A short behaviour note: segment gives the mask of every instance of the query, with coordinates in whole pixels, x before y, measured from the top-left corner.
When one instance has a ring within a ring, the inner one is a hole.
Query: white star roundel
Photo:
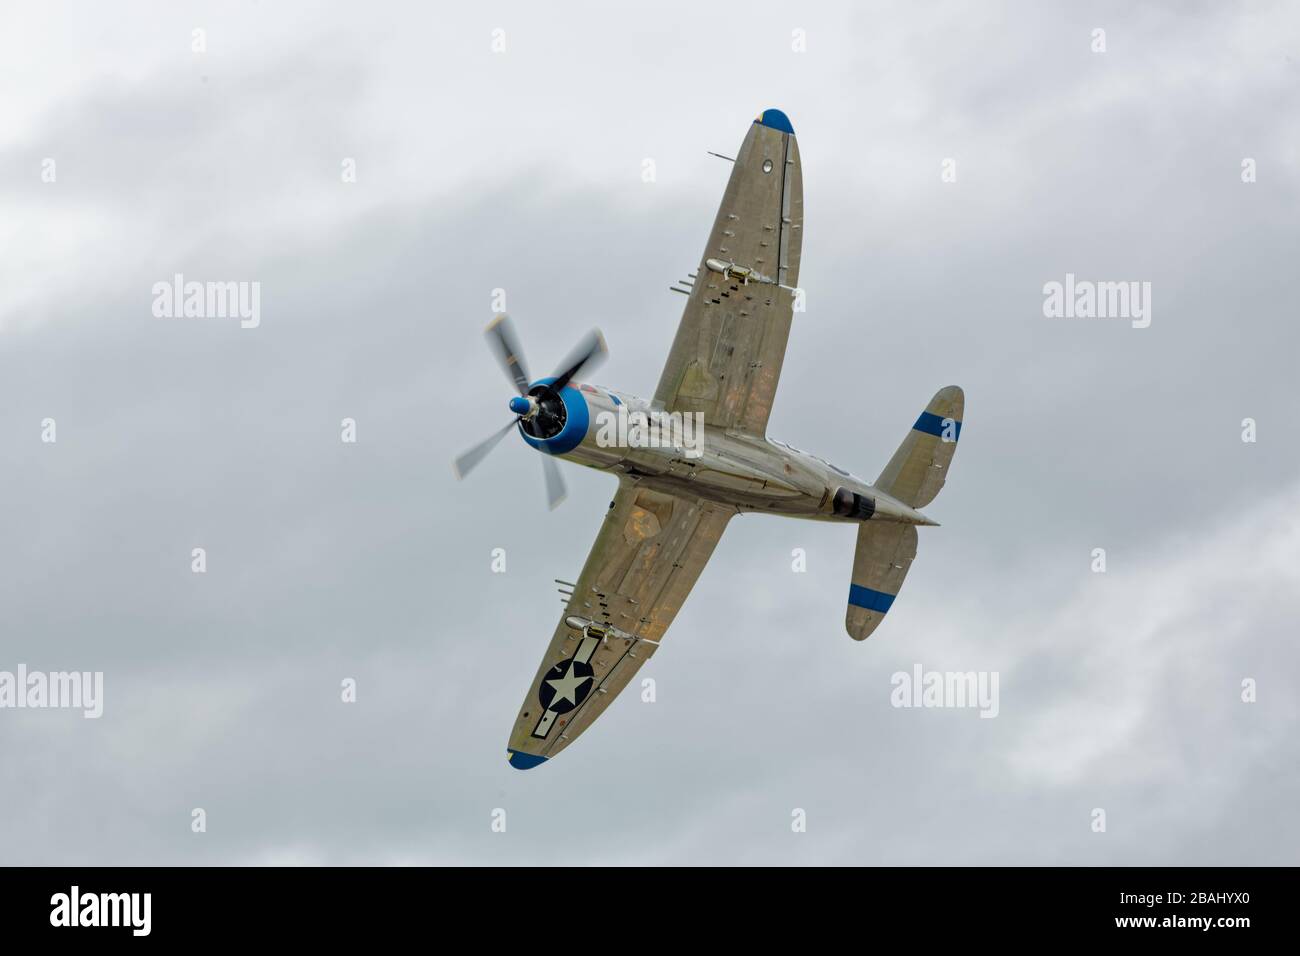
[[[593,669],[589,663],[572,659],[556,663],[539,685],[539,699],[545,709],[560,714],[567,713],[579,705],[590,692],[594,684]]]

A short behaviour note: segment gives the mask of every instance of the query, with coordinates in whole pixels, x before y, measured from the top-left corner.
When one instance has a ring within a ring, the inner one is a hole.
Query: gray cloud
[[[188,26],[85,51],[84,66],[42,25],[27,28],[87,82],[43,102],[0,172],[21,250],[6,269],[0,321],[0,452],[7,494],[0,515],[1,666],[105,671],[106,714],[0,711],[0,847],[10,863],[280,862],[1295,863],[1296,765],[1297,456],[1294,444],[1296,137],[1285,111],[1296,69],[1282,39],[1296,14],[1282,5],[1181,15],[1107,6],[1093,15],[1016,5],[863,14],[844,7],[738,24],[666,11],[642,37],[575,10],[552,24],[525,7],[501,12],[511,52],[492,58],[485,19],[410,20],[410,28],[323,23],[307,35],[272,11],[212,13],[210,62],[188,60]],[[588,326],[602,325],[614,353],[598,378],[644,395],[652,391],[681,306],[663,287],[694,266],[728,169],[702,151],[734,148],[754,111],[786,107],[801,138],[809,212],[803,276],[810,303],[793,333],[771,431],[867,477],[876,473],[934,389],[953,381],[968,391],[963,443],[892,618],[863,646],[842,633],[853,536],[842,527],[739,517],[647,672],[659,685],[653,706],[628,692],[570,752],[533,774],[512,772],[502,759],[507,729],[560,609],[550,581],[580,569],[612,488],[609,478],[566,466],[571,500],[549,515],[529,450],[509,442],[463,486],[452,480],[450,457],[505,420],[506,387],[479,340],[493,288],[504,287],[535,371],[557,361]],[[262,282],[263,326],[151,318],[150,285],[174,274]],[[893,709],[889,675],[919,662],[928,668],[1000,671],[1001,715]],[[1153,282],[1153,324],[1042,318],[1042,285],[1065,275]],[[742,33],[735,58],[719,64],[712,30]],[[342,157],[358,157],[359,183],[337,182]],[[60,159],[57,186],[38,181],[45,155]],[[1259,159],[1259,183],[1239,182],[1241,157]],[[788,52],[792,27],[809,30],[809,53]],[[190,574],[190,548],[207,548],[209,573]],[[1106,26],[1108,53],[1088,53],[1088,32]],[[1241,678],[1259,679],[1259,703],[1239,702]],[[342,678],[358,679],[358,704],[338,702]],[[190,808],[207,809],[209,833],[189,832]],[[493,547],[508,549],[508,574],[488,572]],[[358,420],[358,444],[339,442],[341,418]],[[1108,833],[1088,831],[1091,808],[1107,808]],[[1092,548],[1108,549],[1107,574],[1088,571]],[[44,417],[58,420],[58,444],[38,441]],[[1239,441],[1245,416],[1259,420],[1259,443]],[[508,834],[489,832],[494,807],[508,810]],[[792,808],[808,810],[808,833],[790,833]],[[790,573],[793,547],[807,549],[809,572]],[[939,182],[945,156],[958,158],[958,182]],[[659,182],[640,182],[643,157],[656,158]]]

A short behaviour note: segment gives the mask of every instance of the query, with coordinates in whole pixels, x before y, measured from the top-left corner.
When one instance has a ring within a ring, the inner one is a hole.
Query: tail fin
[[[964,394],[958,386],[948,386],[937,392],[874,484],[877,489],[914,509],[928,505],[943,487],[960,432],[964,408]],[[846,619],[846,630],[856,640],[864,640],[878,627],[891,606],[917,553],[917,533],[915,525],[895,522],[866,521],[859,526]]]
[[[879,490],[914,508],[923,507],[933,501],[944,484],[960,433],[964,409],[964,393],[959,386],[947,386],[937,392],[901,444],[874,484]]]

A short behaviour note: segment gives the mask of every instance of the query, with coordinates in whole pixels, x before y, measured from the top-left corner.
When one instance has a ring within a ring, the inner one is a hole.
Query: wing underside
[[[513,766],[526,770],[555,755],[589,727],[652,654],[709,559],[733,511],[718,505],[636,487],[634,480],[623,479],[517,717],[509,742],[509,758]]]
[[[802,179],[798,147],[787,117],[770,109],[751,125],[738,153],[654,399],[668,412],[702,412],[705,425],[758,436],[765,434],[789,335],[801,254],[803,215]],[[652,654],[701,572],[735,509],[697,499],[655,492],[624,478],[515,722],[509,745],[511,764],[524,769],[555,755],[591,725]]]
[[[654,399],[668,411],[703,412],[705,424],[759,436],[765,433],[784,358],[792,319],[793,289],[798,283],[803,224],[802,176],[797,141],[786,117],[771,109],[753,123],[740,148]],[[709,268],[709,261],[737,267],[721,272]]]

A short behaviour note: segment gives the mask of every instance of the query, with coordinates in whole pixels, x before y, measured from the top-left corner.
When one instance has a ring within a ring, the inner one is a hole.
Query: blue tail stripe
[[[848,604],[883,614],[888,612],[896,596],[883,592],[851,583]]]
[[[916,430],[939,437],[943,436],[945,422],[950,420],[927,411],[922,413],[912,428]],[[959,440],[962,422],[953,420],[952,441]]]

